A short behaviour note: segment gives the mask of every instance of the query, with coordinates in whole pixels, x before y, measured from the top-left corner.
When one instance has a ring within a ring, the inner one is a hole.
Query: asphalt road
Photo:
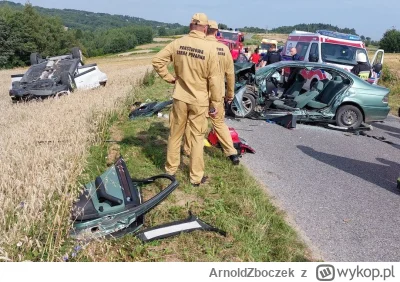
[[[289,130],[278,125],[256,120],[243,119],[239,121],[227,120],[228,125],[237,129],[239,136],[245,139],[256,151],[256,155],[248,154],[243,157],[241,162],[248,167],[255,177],[265,184],[267,192],[287,214],[289,219],[313,250],[316,258],[328,261],[400,261],[400,194],[396,187],[396,180],[400,173],[400,119],[391,116],[383,123],[373,123],[374,129],[366,134],[384,138],[396,144],[388,144],[370,137],[353,135],[316,126],[298,125],[296,129]]]

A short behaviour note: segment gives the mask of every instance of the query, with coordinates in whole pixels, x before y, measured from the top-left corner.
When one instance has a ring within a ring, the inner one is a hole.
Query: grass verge
[[[93,242],[83,248],[82,252],[73,256],[73,261],[309,261],[311,257],[293,229],[285,223],[284,216],[278,209],[273,206],[263,190],[242,165],[234,167],[226,160],[221,151],[215,148],[205,148],[206,174],[212,177],[210,183],[201,188],[194,188],[189,184],[188,171],[188,158],[184,157],[177,178],[180,184],[173,194],[145,217],[145,228],[187,218],[189,209],[205,221],[228,232],[228,236],[224,237],[210,232],[196,232],[158,241],[144,245],[132,235],[127,235],[123,238]],[[166,154],[167,137],[169,131],[167,119],[158,117],[142,118],[135,120],[128,120],[129,105],[136,101],[165,100],[171,96],[172,87],[153,74],[147,74],[141,82],[143,86],[136,90],[132,100],[127,102],[127,107],[117,115],[113,116],[109,123],[110,127],[103,134],[104,141],[91,148],[87,168],[81,179],[84,183],[102,173],[121,153],[133,178],[144,178],[163,173]],[[141,191],[146,199],[156,191],[157,187],[147,187]]]
[[[389,104],[391,111],[392,114],[398,116],[398,111],[400,107],[400,80],[399,76],[393,66],[388,67],[385,63],[382,74],[383,73],[380,84],[390,89]]]

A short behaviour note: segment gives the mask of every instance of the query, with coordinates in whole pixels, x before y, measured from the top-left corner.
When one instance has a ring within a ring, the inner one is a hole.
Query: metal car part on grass
[[[141,180],[137,179],[132,179],[126,166],[124,159],[121,156],[114,164],[92,182],[85,185],[83,192],[80,194],[79,199],[73,206],[72,213],[73,227],[71,233],[71,237],[80,240],[89,240],[102,237],[119,237],[129,233],[135,233],[140,229],[144,222],[144,215],[159,204],[178,187],[178,183],[173,176],[163,174]],[[169,185],[155,196],[144,203],[138,186],[154,183],[158,179],[165,179],[170,181]]]
[[[196,216],[189,212],[189,216],[187,219],[166,224],[147,229],[137,234],[137,238],[138,238],[144,243],[151,242],[155,240],[163,239],[179,235],[179,234],[192,232],[198,230],[215,232],[223,236],[226,236],[226,232],[214,227],[203,221]]]
[[[130,115],[129,113],[129,118],[132,120],[141,117],[149,117],[155,115],[156,115],[165,108],[173,104],[173,100],[167,100],[169,101],[158,102],[154,102],[143,104],[142,104],[138,102],[138,107],[131,111]]]

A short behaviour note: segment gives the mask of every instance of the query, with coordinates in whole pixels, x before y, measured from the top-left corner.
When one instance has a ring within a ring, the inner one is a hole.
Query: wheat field
[[[84,167],[89,147],[97,141],[98,132],[107,115],[121,107],[136,82],[150,66],[151,56],[132,56],[123,58],[104,58],[96,60],[100,69],[108,75],[107,86],[96,90],[78,91],[60,98],[22,104],[12,104],[8,92],[11,83],[10,74],[24,73],[25,69],[17,69],[0,71],[0,200],[0,261],[21,261],[31,259],[27,254],[35,254],[45,260],[59,260],[58,247],[62,245],[68,228],[63,228],[69,216],[69,208],[74,196],[72,192],[77,190],[77,180]]]

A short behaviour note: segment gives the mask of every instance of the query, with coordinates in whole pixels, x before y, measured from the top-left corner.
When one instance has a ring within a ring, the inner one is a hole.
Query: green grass
[[[391,111],[392,114],[397,116],[398,115],[398,111],[400,107],[400,79],[397,74],[395,69],[393,68],[388,67],[386,63],[383,66],[382,76],[379,82],[379,84],[390,89],[389,104]]]
[[[205,148],[206,174],[211,177],[210,183],[200,188],[194,188],[189,184],[188,157],[182,157],[182,163],[177,175],[180,185],[163,203],[146,215],[145,225],[149,227],[187,218],[189,209],[204,221],[228,232],[228,236],[224,237],[211,232],[198,231],[144,245],[132,235],[127,235],[123,238],[90,243],[74,260],[81,261],[309,261],[308,251],[292,228],[285,223],[284,214],[274,207],[262,187],[250,175],[244,166],[232,166],[218,148]],[[135,120],[128,120],[129,105],[135,101],[158,100],[166,100],[170,98],[173,86],[164,82],[159,77],[148,78],[155,74],[149,73],[146,78],[147,86],[137,89],[124,110],[110,121],[108,130],[101,137],[112,142],[103,142],[96,146],[92,147],[85,174],[82,179],[89,180],[102,173],[107,167],[107,160],[110,156],[109,152],[117,150],[124,158],[132,177],[143,178],[163,173],[166,154],[167,138],[169,131],[167,119],[158,117],[142,118]],[[141,191],[146,199],[158,191],[159,187],[150,185]]]

